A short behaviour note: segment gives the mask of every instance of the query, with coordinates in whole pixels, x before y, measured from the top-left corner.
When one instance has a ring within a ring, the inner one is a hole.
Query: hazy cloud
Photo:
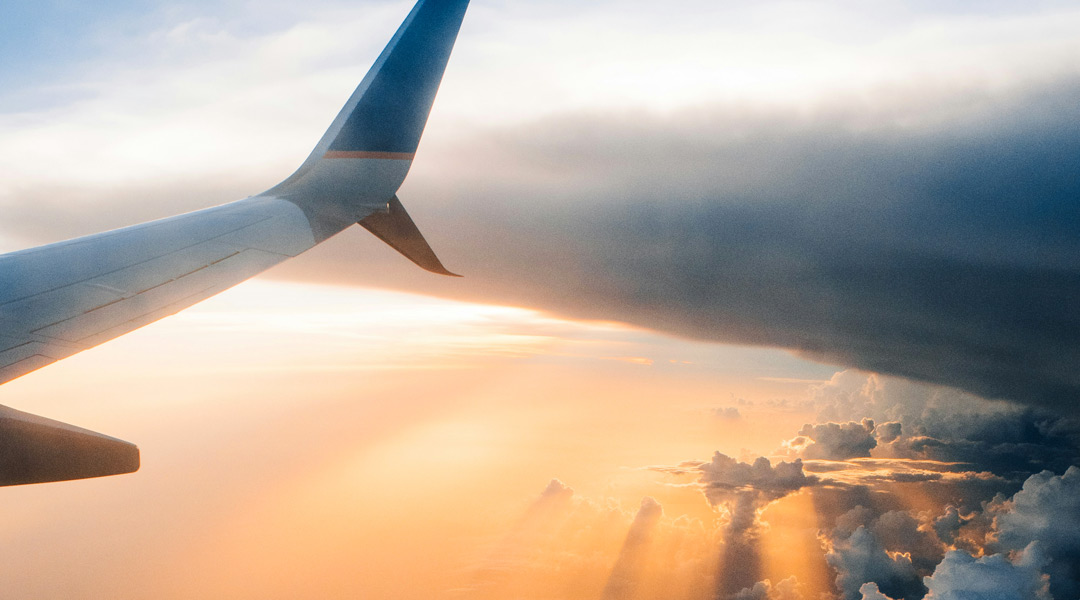
[[[559,480],[557,479],[552,479],[540,495],[540,501],[545,502],[556,502],[560,503],[568,501],[574,494],[574,490]]]
[[[727,407],[723,408],[719,408],[713,409],[712,413],[716,418],[724,420],[739,420],[741,417],[741,413],[737,407]]]
[[[606,600],[620,600],[634,597],[641,571],[646,565],[649,548],[654,536],[654,531],[663,514],[663,509],[659,502],[650,497],[645,497],[642,501],[628,532],[617,560],[605,586],[602,597]]]

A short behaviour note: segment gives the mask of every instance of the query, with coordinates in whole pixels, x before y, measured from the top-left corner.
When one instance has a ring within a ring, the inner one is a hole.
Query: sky
[[[473,0],[413,168],[399,196],[456,280],[423,273],[361,230],[352,230],[202,305],[3,386],[1,403],[135,442],[144,464],[136,475],[2,490],[0,579],[13,597],[58,598],[688,598],[812,600],[1077,598],[1080,594],[1080,424],[1077,419],[1080,264],[1078,198],[1080,9],[1070,2],[590,2]],[[0,250],[14,250],[235,200],[269,188],[301,162],[406,13],[410,2],[192,2],[8,3],[0,8],[0,198]]]

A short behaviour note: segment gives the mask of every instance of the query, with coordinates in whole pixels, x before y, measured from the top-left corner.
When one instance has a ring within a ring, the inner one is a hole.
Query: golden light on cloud
[[[761,519],[764,524],[764,529],[761,534],[761,549],[764,577],[777,584],[790,576],[796,578],[804,597],[815,598],[831,592],[833,587],[832,576],[824,558],[824,553],[818,537],[821,527],[810,490],[804,490],[770,504],[762,514]]]

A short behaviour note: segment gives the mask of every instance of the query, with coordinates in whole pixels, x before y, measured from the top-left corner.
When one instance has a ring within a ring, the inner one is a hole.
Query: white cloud
[[[844,600],[857,600],[861,598],[863,585],[872,581],[892,595],[910,600],[916,597],[921,597],[925,590],[920,583],[918,576],[909,555],[897,553],[891,555],[873,533],[864,526],[859,526],[848,538],[834,541],[826,557],[827,562],[837,571],[836,583]]]
[[[927,600],[965,600],[973,597],[982,600],[1050,600],[1045,578],[1039,571],[1035,548],[1029,548],[1022,559],[1014,564],[1001,555],[984,556],[977,559],[964,551],[950,551],[932,575],[923,581],[930,591]]]
[[[1080,555],[1080,467],[1072,466],[1061,477],[1047,471],[1032,475],[1026,480],[1021,490],[1016,493],[994,520],[996,531],[995,546],[1005,551],[1023,551],[1034,543],[1047,561],[1046,570],[1050,577],[1051,592],[1058,598],[1075,597],[1080,589],[1077,560]]]

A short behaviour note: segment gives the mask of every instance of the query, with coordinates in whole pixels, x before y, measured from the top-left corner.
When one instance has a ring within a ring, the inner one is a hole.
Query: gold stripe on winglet
[[[412,153],[378,152],[364,151],[332,151],[325,152],[323,158],[328,159],[375,159],[398,160],[413,160],[416,154]]]

